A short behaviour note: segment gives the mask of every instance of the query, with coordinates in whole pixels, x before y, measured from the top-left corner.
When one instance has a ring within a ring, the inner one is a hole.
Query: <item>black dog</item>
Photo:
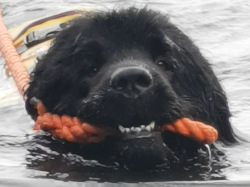
[[[200,146],[198,142],[171,132],[165,132],[161,134],[154,132],[154,128],[174,121],[184,116],[209,124],[217,129],[219,134],[219,140],[230,143],[236,141],[229,121],[230,114],[226,97],[216,77],[209,64],[189,38],[177,28],[164,16],[151,10],[131,8],[130,9],[108,13],[94,13],[77,20],[69,27],[59,33],[49,51],[38,63],[32,74],[30,86],[26,93],[27,97],[26,107],[30,115],[35,119],[37,115],[34,105],[30,104],[30,99],[35,97],[41,100],[49,112],[59,114],[66,114],[72,116],[76,116],[83,121],[93,124],[102,128],[122,131],[124,135],[117,139],[118,143],[108,144],[117,148],[121,152],[120,156],[124,157],[130,161],[149,160],[155,164],[162,163],[154,160],[169,160],[182,154],[184,150],[197,150]]]

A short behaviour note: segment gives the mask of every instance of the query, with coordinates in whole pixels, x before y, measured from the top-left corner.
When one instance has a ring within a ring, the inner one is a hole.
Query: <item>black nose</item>
[[[137,94],[143,92],[149,88],[151,86],[152,82],[152,76],[148,70],[142,67],[123,67],[118,69],[111,75],[111,79],[110,83],[113,89],[120,91],[125,94]]]

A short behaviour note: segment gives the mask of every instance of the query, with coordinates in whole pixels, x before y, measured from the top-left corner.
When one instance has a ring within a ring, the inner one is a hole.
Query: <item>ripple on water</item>
[[[103,164],[96,160],[89,160],[82,157],[80,152],[73,152],[70,144],[65,144],[53,140],[43,132],[35,133],[31,131],[33,122],[26,113],[23,102],[17,92],[11,79],[4,78],[4,72],[0,70],[0,117],[0,176],[13,179],[5,181],[0,180],[1,184],[22,184],[29,186],[34,184],[38,186],[42,183],[38,178],[55,179],[65,181],[110,181],[117,182],[124,181],[128,182],[143,181],[192,180],[219,180],[226,179],[238,181],[249,180],[250,172],[250,151],[248,143],[228,148],[217,145],[219,149],[225,152],[226,156],[222,154],[217,157],[212,157],[211,161],[204,164],[190,164],[195,160],[191,159],[186,165],[172,170],[155,171],[133,172],[119,168],[116,163],[107,163]],[[186,34],[190,36],[209,60],[222,83],[228,96],[231,109],[233,115],[231,121],[239,129],[249,135],[250,129],[248,122],[250,107],[250,31],[250,5],[248,1],[240,0],[236,2],[227,0],[215,1],[188,0],[184,2],[180,0],[159,0],[155,1],[139,0],[133,2],[112,0],[94,0],[90,1],[68,0],[59,3],[49,0],[18,0],[14,1],[2,0],[1,5],[6,24],[11,27],[27,20],[53,12],[55,8],[60,9],[85,5],[108,9],[114,7],[124,7],[133,4],[141,6],[146,5],[170,14],[171,20],[179,26]],[[1,58],[0,69],[3,69],[3,62]],[[29,178],[37,178],[35,182]],[[25,177],[26,181],[18,180]],[[52,184],[50,180],[47,184]]]

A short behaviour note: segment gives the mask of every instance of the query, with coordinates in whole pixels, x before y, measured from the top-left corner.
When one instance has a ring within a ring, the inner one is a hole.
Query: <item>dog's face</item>
[[[117,128],[119,125],[125,128],[138,127],[142,125],[147,125],[153,122],[160,125],[171,122],[181,116],[180,105],[182,101],[177,95],[172,85],[174,68],[169,66],[173,66],[177,66],[163,56],[165,51],[161,54],[154,56],[151,49],[146,47],[153,45],[141,43],[137,44],[129,42],[123,44],[110,42],[107,46],[108,40],[103,43],[99,42],[93,38],[85,44],[86,46],[93,45],[93,48],[97,48],[101,51],[93,50],[90,62],[93,66],[86,72],[91,74],[86,75],[82,75],[81,80],[85,81],[88,86],[88,92],[85,97],[79,95],[75,102],[78,106],[76,111],[77,115],[80,119],[102,127]],[[97,53],[98,57],[96,64],[92,64],[91,59],[96,58]],[[166,50],[164,44],[160,43],[156,43],[156,45],[162,45],[161,47]],[[77,89],[83,85],[76,85]],[[149,36],[149,40],[155,40]],[[79,71],[75,74],[81,74]],[[127,40],[135,39],[134,37]],[[66,103],[61,105],[67,106]],[[80,59],[85,58],[80,56]],[[166,63],[171,63],[170,65]]]
[[[135,154],[136,159],[140,159],[138,155],[154,152],[161,157],[163,153],[186,149],[190,150],[200,146],[197,142],[169,132],[158,133],[154,130],[165,124],[171,123],[184,116],[207,123],[217,128],[222,139],[231,140],[232,136],[229,121],[229,113],[225,96],[214,74],[206,60],[202,57],[198,50],[188,38],[162,15],[145,9],[139,10],[133,8],[125,11],[91,15],[76,21],[73,25],[61,32],[55,40],[54,44],[49,51],[38,64],[33,73],[32,81],[27,93],[27,109],[32,115],[36,115],[28,100],[35,96],[43,102],[49,112],[76,116],[81,120],[108,130],[115,130],[121,133],[120,138],[123,143],[118,145],[122,147],[123,155],[130,155],[134,152],[140,152]]]

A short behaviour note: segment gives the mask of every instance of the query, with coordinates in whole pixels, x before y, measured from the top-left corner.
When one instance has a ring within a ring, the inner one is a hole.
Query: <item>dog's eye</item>
[[[99,69],[96,67],[91,68],[88,72],[88,75],[91,76],[95,75],[98,71]]]
[[[161,60],[157,62],[157,65],[162,66],[164,65],[164,61]]]
[[[93,68],[92,70],[93,72],[97,72],[99,70],[97,68]]]
[[[163,60],[158,60],[157,63],[157,65],[163,68],[165,69],[163,70],[169,71],[173,71],[175,69],[175,65],[171,60],[167,61]]]

